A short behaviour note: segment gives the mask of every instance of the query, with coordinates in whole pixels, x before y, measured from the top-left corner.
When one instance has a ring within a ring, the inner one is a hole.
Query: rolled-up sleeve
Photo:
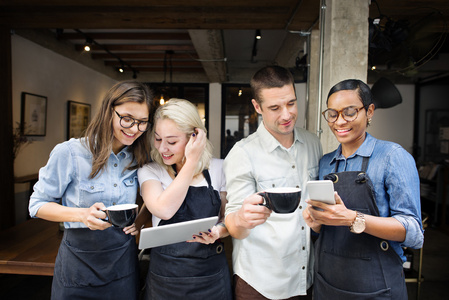
[[[423,231],[420,224],[418,222],[414,217],[401,215],[396,215],[392,217],[396,219],[405,227],[406,231],[406,237],[401,246],[417,249],[422,248],[424,240]]]
[[[46,165],[39,170],[39,179],[33,188],[33,193],[30,198],[29,209],[30,216],[34,218],[41,206],[49,202],[59,202],[63,196],[71,180],[71,174],[73,167],[73,162],[70,153],[70,148],[63,144],[58,144],[52,151],[49,159]]]
[[[419,186],[420,186],[419,176],[416,168],[415,161],[409,153],[401,147],[396,147],[390,154],[389,161],[390,167],[388,170],[386,185],[388,194],[390,198],[390,210],[391,216],[399,221],[404,227],[406,231],[406,235],[405,239],[400,246],[413,248],[417,249],[422,247],[424,239],[421,217],[421,207]]]
[[[244,198],[256,192],[256,186],[254,178],[251,174],[251,166],[250,159],[245,151],[236,144],[228,154],[224,161],[223,167],[226,179],[227,200],[228,200],[226,207],[225,215],[238,210],[242,206]]]

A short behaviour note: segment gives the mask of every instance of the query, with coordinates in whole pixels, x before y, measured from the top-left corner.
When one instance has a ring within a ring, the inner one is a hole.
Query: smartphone
[[[316,180],[312,181],[308,181],[307,184],[307,189],[309,196],[310,200],[321,201],[328,204],[335,204],[334,192],[334,188],[333,183],[331,180]]]

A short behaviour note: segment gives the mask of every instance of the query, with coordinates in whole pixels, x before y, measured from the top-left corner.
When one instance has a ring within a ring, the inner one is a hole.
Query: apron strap
[[[214,195],[216,193],[212,186],[210,174],[208,170],[206,169],[204,170],[203,171],[203,175],[205,178],[208,184],[209,188]],[[220,208],[218,214],[219,219],[221,215],[221,210],[222,206],[220,204]],[[218,198],[220,201],[221,203],[221,198],[219,193],[216,194],[218,194]]]
[[[205,178],[208,184],[208,187],[211,188],[212,188],[211,179],[209,172],[207,169],[204,169],[202,173],[203,173],[203,175]]]
[[[369,161],[369,157],[363,157],[362,166],[361,171],[366,173]]]

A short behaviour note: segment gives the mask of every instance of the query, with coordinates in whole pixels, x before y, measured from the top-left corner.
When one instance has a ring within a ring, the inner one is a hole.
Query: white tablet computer
[[[143,249],[156,247],[185,241],[193,239],[192,235],[207,231],[214,226],[218,221],[218,215],[213,217],[211,217],[171,224],[147,228],[142,229],[140,233],[139,245],[139,249]]]

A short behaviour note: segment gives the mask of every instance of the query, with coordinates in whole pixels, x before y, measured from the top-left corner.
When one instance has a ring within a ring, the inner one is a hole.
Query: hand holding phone
[[[319,201],[323,202],[327,204],[335,204],[334,192],[334,188],[333,183],[331,180],[316,180],[312,181],[308,181],[307,184],[307,189],[309,196],[311,200]]]

